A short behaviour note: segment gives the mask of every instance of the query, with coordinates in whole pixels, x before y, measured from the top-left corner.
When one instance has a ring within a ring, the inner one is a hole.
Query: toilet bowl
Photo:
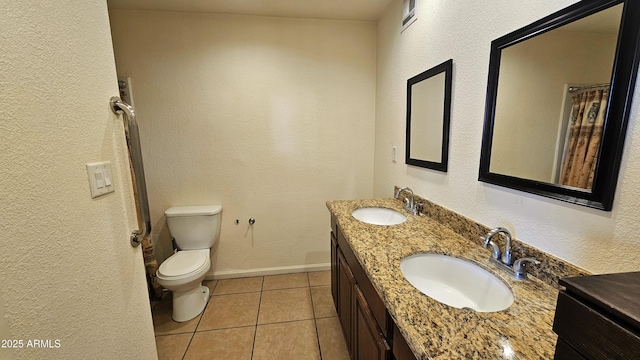
[[[177,252],[161,264],[157,272],[157,277],[158,283],[173,293],[173,304],[172,319],[177,322],[184,322],[192,319],[199,315],[206,306],[209,296],[209,288],[201,285],[204,278],[210,267],[210,249],[203,250],[186,250]]]
[[[211,267],[210,250],[218,238],[220,231],[220,214],[222,209],[221,205],[210,205],[208,206],[193,206],[173,207],[165,211],[169,231],[180,249],[161,264],[156,274],[158,283],[173,293],[173,299],[172,320],[179,322],[183,322],[193,319],[203,311],[209,298],[209,288],[201,284]]]

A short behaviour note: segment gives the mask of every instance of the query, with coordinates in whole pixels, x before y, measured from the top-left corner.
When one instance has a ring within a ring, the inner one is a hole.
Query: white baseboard
[[[282,267],[260,268],[244,270],[239,269],[233,270],[217,271],[212,274],[208,274],[205,276],[205,280],[215,280],[246,277],[261,276],[306,272],[321,271],[330,270],[331,263],[323,263],[319,264],[289,266]]]

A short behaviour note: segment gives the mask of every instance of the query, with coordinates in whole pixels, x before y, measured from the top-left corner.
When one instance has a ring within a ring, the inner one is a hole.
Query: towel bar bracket
[[[132,247],[137,247],[142,241],[142,239],[140,239],[140,235],[142,234],[142,231],[138,230],[134,230],[131,234],[130,240]]]

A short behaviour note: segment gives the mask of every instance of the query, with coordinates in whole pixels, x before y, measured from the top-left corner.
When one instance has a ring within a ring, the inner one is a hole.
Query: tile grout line
[[[263,290],[264,292],[268,292],[284,290],[302,289],[306,287],[309,288],[311,288],[307,285],[303,286],[299,286],[287,287],[271,289]]]
[[[184,360],[191,344],[195,335],[196,331],[194,329],[194,331],[191,335],[191,337],[187,346],[185,349],[184,354],[183,352],[182,360]],[[196,327],[197,329],[197,326]]]
[[[262,300],[262,296],[264,284],[264,275],[262,278],[260,296],[256,318],[256,323],[254,327],[254,334],[251,352],[251,359],[253,359],[255,350],[255,347],[257,335],[257,331],[258,321],[260,313],[261,304]]]
[[[318,360],[322,360],[323,356],[322,355],[322,350],[320,344],[319,333],[317,324],[317,320],[315,310],[315,304],[313,298],[311,289],[312,289],[310,282],[309,275],[308,271],[307,273],[307,279],[309,283],[309,292],[312,308],[313,318],[316,335],[316,340],[317,344],[318,352],[320,359]]]

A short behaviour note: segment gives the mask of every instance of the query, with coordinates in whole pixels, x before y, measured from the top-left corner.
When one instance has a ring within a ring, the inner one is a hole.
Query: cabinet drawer
[[[341,250],[355,278],[355,281],[359,286],[364,296],[375,319],[386,338],[390,338],[391,332],[391,321],[384,304],[356,257],[346,240],[342,232],[338,228],[338,246]]]
[[[639,336],[618,324],[564,292],[560,292],[554,322],[553,329],[559,337],[568,343],[578,352],[588,359],[640,359],[640,340]]]

